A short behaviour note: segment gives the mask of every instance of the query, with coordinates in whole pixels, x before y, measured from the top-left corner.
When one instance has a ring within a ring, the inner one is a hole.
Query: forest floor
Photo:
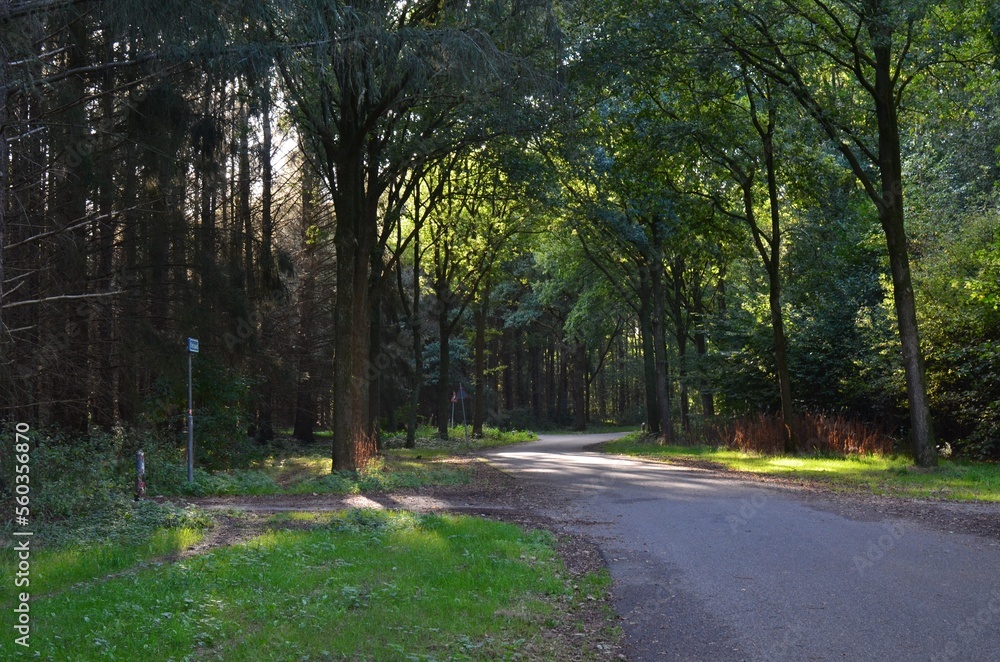
[[[271,528],[275,514],[333,513],[349,509],[403,510],[421,513],[445,513],[469,515],[516,525],[526,530],[548,531],[555,535],[557,552],[573,586],[578,587],[584,580],[606,572],[606,564],[595,542],[577,532],[568,530],[553,518],[540,514],[536,506],[539,494],[522,482],[475,455],[457,455],[444,460],[470,472],[473,480],[461,485],[437,485],[382,492],[368,492],[360,494],[264,495],[168,498],[174,504],[216,512],[216,524],[201,542],[186,551],[184,555],[200,554],[217,547],[239,544]],[[550,642],[549,653],[540,652],[538,659],[552,659],[553,651],[559,651],[558,659],[625,660],[618,632],[618,619],[611,604],[610,591],[588,593],[574,606],[572,613],[550,622],[546,636]]]

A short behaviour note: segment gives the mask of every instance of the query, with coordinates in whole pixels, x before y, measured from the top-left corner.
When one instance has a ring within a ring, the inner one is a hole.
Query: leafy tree
[[[734,0],[717,9],[700,2],[682,3],[681,8],[691,22],[723,42],[744,61],[787,90],[806,113],[823,129],[832,144],[836,147],[875,206],[885,235],[893,282],[893,291],[904,364],[916,463],[927,467],[936,463],[933,429],[930,418],[904,219],[900,109],[907,87],[929,66],[949,57],[953,39],[942,39],[934,30],[939,23],[956,26],[945,3],[868,1],[863,3],[796,0],[778,6]],[[866,99],[867,112],[858,112],[857,99]]]
[[[334,378],[335,413],[333,443],[334,467],[354,468],[353,444],[368,435],[368,384],[364,376],[370,353],[370,309],[382,286],[381,269],[372,270],[373,255],[377,264],[394,231],[394,224],[415,187],[421,166],[486,137],[492,128],[472,121],[476,101],[497,93],[509,101],[514,93],[505,81],[519,78],[514,58],[501,50],[503,42],[493,36],[497,31],[516,29],[512,21],[494,22],[499,6],[474,4],[467,7],[443,6],[435,2],[340,2],[336,0],[305,0],[291,4],[288,12],[275,17],[274,39],[290,48],[279,61],[286,93],[294,106],[297,123],[311,145],[333,201],[337,219],[334,241],[337,253],[337,319]]]

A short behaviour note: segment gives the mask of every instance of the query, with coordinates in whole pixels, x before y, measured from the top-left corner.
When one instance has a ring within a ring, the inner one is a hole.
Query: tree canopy
[[[663,440],[703,441],[732,418],[762,415],[777,423],[786,453],[812,448],[795,421],[807,413],[833,413],[888,430],[919,465],[932,465],[943,448],[979,459],[1000,459],[1000,243],[997,181],[1000,174],[1000,12],[981,0],[696,0],[631,2],[295,0],[262,3],[141,5],[131,0],[5,3],[0,20],[0,419],[82,436],[132,428],[180,444],[186,395],[185,338],[202,339],[195,365],[195,400],[206,467],[236,466],[242,449],[286,429],[304,441],[329,428],[334,469],[354,469],[385,438],[427,422],[447,437],[453,393],[467,391],[474,433],[484,426],[585,429],[596,423],[644,424]]]

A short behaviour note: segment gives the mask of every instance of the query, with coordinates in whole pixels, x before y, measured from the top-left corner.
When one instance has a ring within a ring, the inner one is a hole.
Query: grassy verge
[[[89,516],[54,522],[36,522],[33,527],[34,534],[30,540],[30,586],[16,588],[13,583],[19,560],[13,550],[9,526],[5,527],[5,543],[0,563],[0,576],[10,580],[0,584],[0,604],[12,604],[15,594],[27,590],[33,596],[58,592],[80,583],[127,570],[144,561],[174,556],[200,541],[212,521],[204,514],[192,509],[183,509],[146,501],[141,503],[123,502]]]
[[[503,431],[486,427],[482,438],[465,440],[460,429],[453,430],[449,440],[438,439],[436,429],[424,426],[419,429],[416,449],[404,449],[405,437],[389,437],[385,439],[382,456],[369,466],[356,472],[333,472],[330,448],[327,442],[304,445],[288,440],[274,445],[268,453],[251,462],[249,468],[210,472],[196,468],[193,483],[188,483],[184,466],[178,462],[149,461],[147,475],[148,494],[153,495],[182,495],[205,496],[248,495],[349,494],[435,486],[463,485],[471,482],[474,473],[469,463],[449,462],[449,456],[466,454],[479,449],[520,443],[536,439],[535,433],[522,431]]]
[[[968,463],[943,459],[938,467],[931,469],[914,468],[911,458],[896,456],[877,456],[873,455],[836,457],[796,456],[770,456],[702,446],[667,446],[645,443],[637,433],[604,445],[604,452],[645,457],[665,461],[712,463],[724,469],[820,483],[835,489],[906,497],[931,498],[959,501],[1000,501],[1000,464]]]
[[[74,587],[52,595],[33,595],[31,652],[13,651],[11,636],[4,639],[5,659],[21,654],[50,659],[96,660],[101,659],[409,660],[466,659],[580,659],[580,650],[589,644],[581,637],[572,638],[572,650],[562,648],[568,639],[548,636],[551,628],[572,627],[575,607],[608,588],[607,573],[569,579],[547,533],[527,533],[513,526],[468,517],[353,510],[336,516],[280,517],[274,525],[294,520],[308,528],[273,529],[243,544],[218,549],[171,564]],[[0,608],[10,614],[11,600],[6,596]]]
[[[444,451],[450,453],[462,453],[487,448],[517,444],[537,439],[537,435],[533,431],[521,430],[506,431],[487,426],[483,427],[483,436],[475,439],[471,434],[471,425],[468,429],[469,439],[465,439],[465,431],[462,426],[457,426],[450,429],[448,440],[439,439],[437,427],[422,425],[417,428],[416,436],[416,444],[417,450]],[[401,448],[405,445],[406,434],[387,436],[384,442],[385,447],[391,449]]]
[[[589,423],[583,432],[570,428],[555,428],[544,431],[549,434],[600,434],[626,432],[639,432],[639,425],[622,425],[599,423]]]
[[[472,468],[467,464],[446,462],[445,454],[389,451],[370,466],[356,472],[333,472],[329,448],[325,445],[298,446],[290,445],[254,462],[250,468],[228,471],[208,472],[197,468],[193,485],[187,482],[184,468],[175,464],[150,467],[147,481],[149,494],[172,495],[222,495],[345,494],[388,491],[396,489],[468,484],[472,479]]]

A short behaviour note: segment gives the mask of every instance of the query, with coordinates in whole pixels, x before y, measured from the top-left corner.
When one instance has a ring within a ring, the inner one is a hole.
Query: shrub
[[[210,470],[229,469],[246,465],[254,454],[255,449],[248,433],[250,418],[248,413],[249,385],[247,380],[219,363],[217,359],[199,359],[194,365],[194,426],[197,448],[195,456],[198,465]],[[186,448],[186,419],[187,383],[185,374],[182,380],[179,376],[161,378],[154,386],[153,392],[144,404],[144,413],[142,419],[151,435],[182,448]]]
[[[134,433],[119,428],[109,433],[95,433],[88,437],[79,438],[43,430],[33,430],[28,434],[30,442],[31,513],[33,519],[52,520],[73,517],[110,507],[124,495],[131,495],[134,489],[134,472],[135,452],[140,446],[140,437]],[[13,467],[8,457],[2,467],[4,486],[13,484]],[[14,430],[4,430],[4,438],[13,438]]]

